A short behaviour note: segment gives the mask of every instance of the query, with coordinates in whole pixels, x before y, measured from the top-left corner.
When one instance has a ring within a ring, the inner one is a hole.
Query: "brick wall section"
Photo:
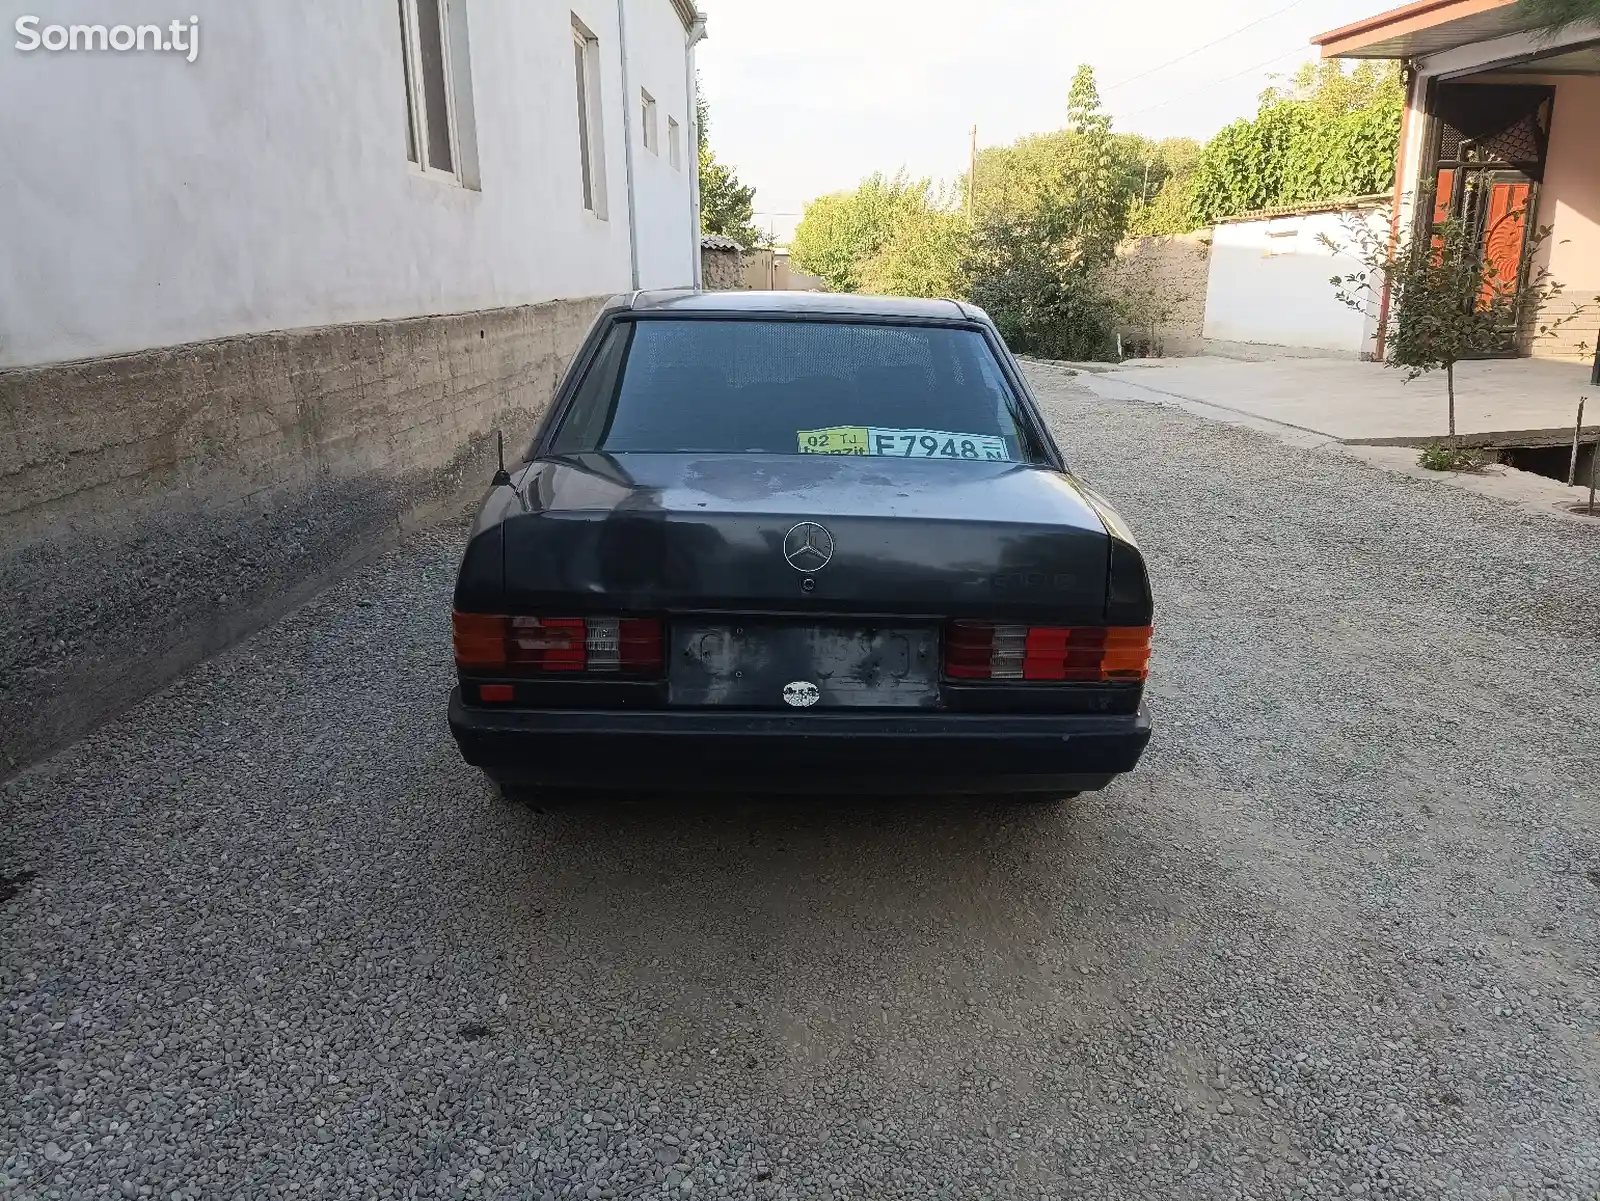
[[[1521,336],[1522,351],[1534,357],[1578,361],[1592,361],[1600,334],[1600,284],[1591,283],[1588,287],[1573,287],[1564,283],[1562,294],[1553,298],[1524,320]],[[1539,326],[1548,326],[1561,318],[1568,318],[1559,327],[1544,335],[1538,335]]]
[[[281,613],[379,547],[408,522],[467,504],[489,484],[496,428],[504,432],[509,457],[518,458],[601,300],[587,299],[504,310],[263,334],[83,362],[0,372],[0,757],[0,776],[71,738]]]

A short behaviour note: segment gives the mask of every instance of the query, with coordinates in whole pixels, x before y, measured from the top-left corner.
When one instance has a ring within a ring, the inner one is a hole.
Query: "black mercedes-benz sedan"
[[[500,473],[471,532],[454,593],[453,640],[458,679],[448,719],[463,756],[511,795],[570,790],[966,793],[1048,799],[1100,788],[1136,765],[1151,733],[1143,698],[1152,635],[1152,599],[1144,561],[1126,525],[1067,468],[1016,362],[984,312],[962,302],[827,294],[668,291],[617,297],[599,313],[522,462]]]

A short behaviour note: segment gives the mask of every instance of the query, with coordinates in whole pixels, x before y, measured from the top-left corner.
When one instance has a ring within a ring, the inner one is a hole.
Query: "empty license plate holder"
[[[708,706],[770,709],[929,708],[936,706],[940,687],[937,627],[893,624],[812,625],[756,621],[738,623],[674,621],[669,652],[669,703],[676,706]]]

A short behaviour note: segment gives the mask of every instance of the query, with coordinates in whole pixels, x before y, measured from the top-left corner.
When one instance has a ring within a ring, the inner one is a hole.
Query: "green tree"
[[[920,192],[922,204],[904,204],[898,209],[887,238],[859,265],[858,280],[861,291],[876,294],[933,297],[965,296],[966,289],[962,268],[967,252],[970,231],[966,217],[953,195],[931,191],[923,184]]]
[[[1017,352],[1077,361],[1112,357],[1114,343],[1111,313],[1096,273],[1080,260],[1063,260],[1052,253],[1052,244],[1059,234],[1048,214],[1036,213],[1017,216],[993,215],[974,231],[964,271],[969,279],[969,299],[987,311],[1010,346]]]
[[[1114,258],[1142,173],[1137,140],[1117,137],[1100,103],[1092,69],[1084,65],[1076,70],[1068,96],[1066,129],[1026,148],[1030,158],[1046,168],[1033,176],[1013,170],[1004,202],[983,207],[964,269],[973,301],[988,310],[1014,349],[1058,358],[1085,359],[1109,356],[1113,342],[1112,315],[1100,282],[1102,269]],[[980,160],[979,203],[990,185]]]
[[[1363,63],[1348,75],[1338,62],[1306,66],[1287,85],[1263,92],[1255,119],[1235,121],[1217,134],[1202,149],[1189,184],[1189,220],[1192,228],[1212,223],[1218,218],[1262,208],[1383,192],[1392,184],[1404,93],[1397,65]]]
[[[1072,152],[1046,206],[1057,229],[1057,248],[1068,249],[1069,256],[1093,264],[1109,261],[1125,231],[1134,194],[1131,185],[1135,170],[1129,142],[1112,137],[1110,116],[1103,111],[1091,66],[1082,63],[1075,72],[1068,95],[1068,123]]]
[[[791,260],[801,269],[824,279],[832,290],[844,292],[863,290],[862,271],[866,262],[880,253],[902,222],[921,220],[928,209],[932,185],[930,180],[911,181],[903,171],[890,178],[878,172],[864,180],[855,191],[824,196],[807,204],[790,246]]]
[[[1556,33],[1574,24],[1586,21],[1600,21],[1600,0],[1518,0],[1517,7],[1518,14],[1531,22],[1534,28]]]
[[[1193,175],[1200,155],[1200,144],[1189,138],[1171,138],[1156,142],[1145,142],[1138,150],[1143,165],[1139,196],[1130,206],[1127,233],[1132,236],[1173,235],[1187,233],[1193,228],[1189,216]]]
[[[710,112],[696,79],[696,117],[701,227],[702,233],[723,235],[734,239],[748,250],[764,242],[763,234],[753,223],[754,187],[741,184],[734,168],[718,161],[709,144]]]

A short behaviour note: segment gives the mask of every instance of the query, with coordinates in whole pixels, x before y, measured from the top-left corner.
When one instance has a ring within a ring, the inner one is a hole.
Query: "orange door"
[[[1486,308],[1496,295],[1509,296],[1517,289],[1525,240],[1527,208],[1531,190],[1529,182],[1496,180],[1490,183],[1485,226],[1484,252],[1486,263],[1493,268],[1493,277],[1486,272],[1485,284],[1480,295],[1480,304]]]
[[[1455,170],[1448,168],[1438,170],[1436,181],[1431,228],[1436,229],[1450,219],[1453,205],[1453,189]],[[1437,235],[1432,238],[1432,246],[1435,253],[1435,264],[1443,250],[1444,239]]]

